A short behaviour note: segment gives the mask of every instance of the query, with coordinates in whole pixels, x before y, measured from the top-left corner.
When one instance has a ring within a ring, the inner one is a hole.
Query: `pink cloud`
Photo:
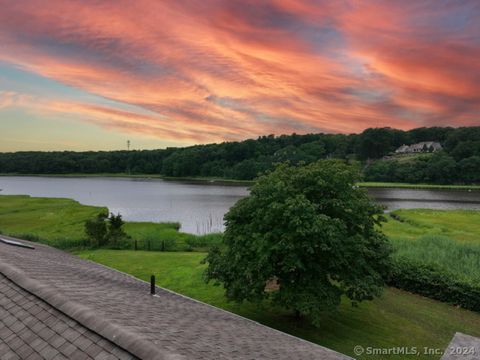
[[[130,112],[72,101],[69,107],[49,102],[49,111],[70,112],[76,117],[110,129],[194,142],[234,140],[270,133],[329,131],[340,132],[356,132],[371,126],[391,126],[405,129],[425,125],[479,125],[480,55],[480,26],[474,21],[480,10],[473,1],[440,5],[435,1],[396,3],[375,0],[338,2],[300,0],[242,1],[124,1],[92,3],[52,0],[47,8],[34,1],[15,2],[1,1],[0,26],[0,60],[96,95],[141,108],[147,111]]]

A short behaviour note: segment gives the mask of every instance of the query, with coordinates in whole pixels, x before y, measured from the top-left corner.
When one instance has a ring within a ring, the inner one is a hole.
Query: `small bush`
[[[133,242],[131,238],[127,236],[122,236],[124,237],[120,237],[116,238],[114,242],[110,242],[106,247],[111,248],[109,249],[124,250],[128,250],[133,248]]]
[[[93,219],[88,219],[85,223],[84,228],[91,247],[98,247],[107,246],[116,249],[126,249],[131,248],[131,238],[127,235],[123,229],[124,222],[120,214],[114,215],[113,213],[107,218],[106,214],[100,213]]]
[[[86,235],[89,240],[92,247],[102,246],[106,244],[107,238],[107,228],[106,219],[107,215],[102,213],[97,215],[94,219],[89,219],[86,221],[84,226]]]
[[[115,214],[111,213],[108,219],[108,224],[107,228],[108,230],[106,236],[108,245],[114,248],[121,248],[121,246],[125,246],[129,239],[128,235],[124,231],[123,227],[125,223],[122,218],[121,214],[113,215]]]

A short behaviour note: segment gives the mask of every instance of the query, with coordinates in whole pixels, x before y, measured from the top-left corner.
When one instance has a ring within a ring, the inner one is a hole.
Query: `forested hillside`
[[[288,161],[295,163],[302,161],[308,163],[324,158],[335,158],[359,161],[364,170],[366,180],[375,181],[450,183],[480,183],[480,127],[448,128],[435,127],[431,128],[421,128],[405,131],[388,128],[370,128],[359,134],[321,134],[266,136],[239,142],[228,142],[216,144],[198,145],[182,148],[170,148],[159,150],[92,152],[30,152],[0,153],[0,174],[84,174],[107,173],[154,174],[176,177],[216,177],[247,180],[252,179],[259,173],[269,169],[276,163]],[[438,152],[389,157],[400,145],[417,143],[424,141],[439,141],[444,149]]]

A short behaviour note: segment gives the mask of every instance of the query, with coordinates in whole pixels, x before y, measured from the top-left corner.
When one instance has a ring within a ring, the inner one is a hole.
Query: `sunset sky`
[[[425,126],[455,126],[480,125],[480,1],[407,0],[403,1],[349,0],[201,0],[29,1],[0,0],[0,151],[33,150],[124,149],[129,138],[133,148],[156,148],[251,138],[267,134],[322,132],[359,132],[368,127],[387,126],[404,129]]]

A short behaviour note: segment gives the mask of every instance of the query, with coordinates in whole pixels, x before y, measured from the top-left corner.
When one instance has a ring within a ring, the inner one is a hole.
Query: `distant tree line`
[[[480,183],[480,127],[467,127],[453,130],[449,128],[444,137],[440,137],[433,140],[440,140],[444,150],[430,154],[419,154],[411,158],[397,158],[378,160],[365,167],[364,174],[366,180],[375,181],[398,182],[452,184],[458,183],[469,184],[476,184]]]
[[[96,174],[100,173],[157,174],[174,177],[214,177],[247,180],[255,178],[257,174],[272,168],[274,164],[288,161],[292,164],[303,162],[308,164],[320,159],[333,158],[362,162],[366,179],[373,181],[383,181],[451,183],[480,183],[480,127],[453,128],[449,127],[430,127],[405,131],[389,128],[370,128],[359,134],[297,134],[277,136],[270,135],[239,142],[227,142],[216,144],[198,145],[182,148],[170,148],[158,150],[91,152],[28,152],[0,153],[0,173],[35,174]],[[439,141],[445,150],[431,154],[420,155],[407,159],[381,159],[403,144],[409,145],[424,141]]]

